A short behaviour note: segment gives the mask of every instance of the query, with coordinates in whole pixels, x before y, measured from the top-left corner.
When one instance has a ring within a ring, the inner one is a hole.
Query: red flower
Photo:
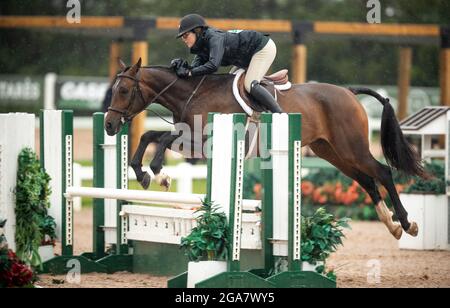
[[[301,190],[303,195],[305,196],[309,196],[314,190],[314,185],[309,181],[303,181],[301,184]]]
[[[31,269],[17,258],[16,254],[12,250],[8,250],[7,255],[8,258],[7,265],[2,267],[4,269],[0,271],[0,286],[7,287],[22,287],[27,285],[31,283],[33,278],[33,273]]]

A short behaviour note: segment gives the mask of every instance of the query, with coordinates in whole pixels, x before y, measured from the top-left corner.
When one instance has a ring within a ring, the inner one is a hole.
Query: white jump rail
[[[127,190],[107,188],[77,187],[68,187],[64,196],[69,199],[77,197],[124,200],[132,202],[141,202],[174,206],[190,206],[194,207],[201,206],[202,202],[201,202],[206,196],[202,194],[188,194],[173,192],[146,191],[140,190]],[[253,211],[257,210],[261,208],[261,200],[250,200],[246,199],[243,200],[244,210]]]

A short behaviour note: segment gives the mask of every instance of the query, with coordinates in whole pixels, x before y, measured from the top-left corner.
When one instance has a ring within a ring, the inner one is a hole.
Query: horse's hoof
[[[157,174],[155,178],[156,182],[161,186],[165,188],[166,192],[167,191],[170,189],[171,183],[171,178],[166,174]]]
[[[416,222],[412,222],[409,229],[406,232],[412,236],[415,237],[418,235],[418,226]]]
[[[391,228],[390,229],[391,234],[398,240],[401,238],[403,230],[400,224],[398,223],[394,223],[394,226]]]
[[[165,187],[165,189],[167,192],[170,188],[171,184],[171,178],[168,176],[167,176],[163,178],[160,185],[163,187]]]
[[[143,178],[140,182],[141,186],[146,190],[149,188],[151,180],[151,178],[148,172],[145,172]]]

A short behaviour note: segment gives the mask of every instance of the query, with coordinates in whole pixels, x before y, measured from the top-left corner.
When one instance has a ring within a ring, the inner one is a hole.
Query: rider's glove
[[[188,62],[186,60],[179,58],[175,58],[177,59],[173,59],[170,64],[170,67],[176,71],[180,68],[183,67],[188,68],[189,66]]]
[[[190,73],[190,69],[184,66],[180,66],[182,67],[179,67],[176,71],[177,76],[181,78],[185,78],[191,76]]]

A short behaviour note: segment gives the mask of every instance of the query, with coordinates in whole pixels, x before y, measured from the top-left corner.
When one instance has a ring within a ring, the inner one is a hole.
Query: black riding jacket
[[[220,66],[226,66],[233,65],[242,68],[248,68],[253,55],[264,47],[270,39],[261,33],[254,31],[234,31],[226,32],[209,27],[204,30],[197,38],[196,42],[190,50],[191,53],[196,55],[191,65],[193,67],[191,71],[192,76],[196,76],[210,74],[216,72]]]

